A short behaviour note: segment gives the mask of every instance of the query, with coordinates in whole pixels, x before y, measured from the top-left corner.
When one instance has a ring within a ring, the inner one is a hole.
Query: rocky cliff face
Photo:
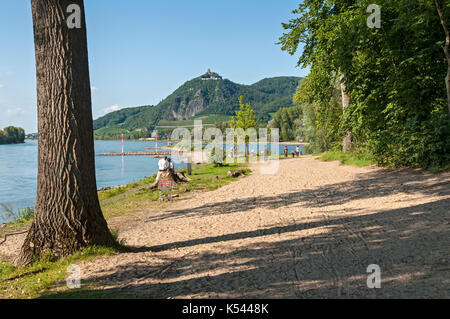
[[[200,89],[195,94],[193,100],[188,97],[184,99],[176,98],[173,104],[169,114],[168,119],[173,120],[184,120],[196,115],[207,107],[207,103],[204,98]]]

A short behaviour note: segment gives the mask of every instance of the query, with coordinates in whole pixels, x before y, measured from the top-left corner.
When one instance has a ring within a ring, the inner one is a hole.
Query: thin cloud
[[[7,110],[7,114],[9,117],[13,117],[20,116],[25,114],[25,112],[22,108],[18,107],[19,108],[12,108]]]
[[[118,105],[112,105],[112,106],[104,108],[103,110],[102,108],[102,113],[105,114],[116,111],[120,110],[120,106]]]
[[[99,90],[100,89],[94,86],[93,87],[92,85],[91,90],[94,94],[94,92],[98,92]]]
[[[4,85],[0,83],[0,89],[4,88]]]

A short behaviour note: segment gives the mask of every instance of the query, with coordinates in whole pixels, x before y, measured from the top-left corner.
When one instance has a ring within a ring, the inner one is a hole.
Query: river
[[[36,198],[38,149],[38,142],[28,140],[22,144],[0,145],[0,203],[7,205],[11,205],[15,211],[22,208],[34,206]],[[151,176],[157,172],[157,163],[159,159],[147,156],[99,156],[103,153],[116,152],[121,152],[122,146],[120,141],[95,141],[95,157],[96,167],[97,189],[108,186],[112,187],[120,185],[124,185],[141,179],[147,176]],[[146,151],[144,147],[155,147],[155,142],[124,141],[124,152],[139,152]],[[0,208],[0,224],[7,221]],[[176,168],[180,167],[185,168],[185,164],[177,163]],[[157,146],[163,146],[168,144],[159,142]]]
[[[0,203],[7,205],[11,205],[14,211],[27,207],[35,206],[36,194],[38,142],[28,140],[22,144],[0,145]],[[151,176],[157,172],[157,165],[158,159],[148,156],[99,156],[103,153],[121,152],[122,146],[121,141],[95,141],[95,161],[96,167],[97,189],[105,187],[112,187],[138,181],[147,176]],[[124,152],[140,152],[145,151],[145,147],[156,147],[155,142],[124,141]],[[7,221],[0,208],[0,224]],[[176,168],[184,168],[187,166],[182,163],[176,163]],[[160,141],[157,146],[163,146],[168,144]],[[289,151],[296,147],[293,145],[288,145]],[[284,146],[280,143],[280,155]],[[257,149],[256,145],[250,149]],[[227,145],[228,151],[231,147]]]

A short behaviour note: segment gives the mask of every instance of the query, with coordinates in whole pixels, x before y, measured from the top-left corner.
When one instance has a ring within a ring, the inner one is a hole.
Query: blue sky
[[[156,104],[185,82],[206,72],[208,68],[235,82],[249,84],[266,77],[281,76],[305,76],[308,72],[295,67],[299,55],[292,56],[282,51],[276,43],[283,32],[281,22],[287,22],[292,16],[291,11],[297,7],[299,0],[176,0],[169,1],[140,0],[85,0],[87,20],[88,40],[94,119],[111,110],[140,105]],[[34,49],[30,0],[0,0],[0,128],[11,125],[24,127],[27,132],[35,132],[37,128]]]

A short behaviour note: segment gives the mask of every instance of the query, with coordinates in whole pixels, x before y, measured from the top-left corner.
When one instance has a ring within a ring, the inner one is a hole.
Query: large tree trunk
[[[446,26],[443,12],[441,9],[437,0],[435,0],[435,4],[437,9],[438,14],[440,18],[441,24],[445,34],[445,43],[443,47],[444,53],[448,63],[447,74],[445,80],[447,92],[448,106],[448,113],[450,117],[450,32]]]
[[[114,241],[100,208],[96,186],[90,82],[89,75],[85,17],[83,0],[31,0],[33,17],[36,61],[39,141],[38,156],[38,179],[35,217],[15,264],[19,266],[30,264],[34,258],[44,253],[50,253],[55,257],[62,257],[72,254],[89,245],[114,245]],[[69,29],[65,20],[68,16],[67,7],[71,4],[78,4],[81,9],[81,28]]]
[[[349,106],[350,102],[350,98],[347,94],[346,91],[346,87],[345,83],[344,76],[345,75],[341,74],[340,79],[340,83],[342,98],[342,102],[343,112],[345,112],[345,109]],[[350,150],[352,145],[352,141],[351,132],[346,132],[346,134],[344,137],[342,144],[343,151],[346,152]]]

